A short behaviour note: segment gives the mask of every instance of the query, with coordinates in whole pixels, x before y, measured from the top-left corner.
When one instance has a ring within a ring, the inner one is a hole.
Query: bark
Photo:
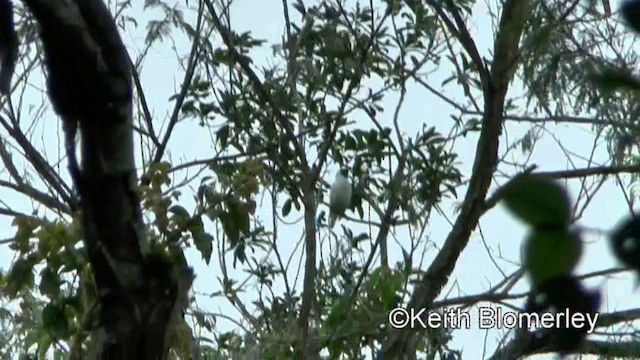
[[[518,61],[519,42],[531,4],[530,1],[507,0],[503,3],[498,30],[494,45],[494,60],[489,68],[481,57],[458,9],[452,0],[448,0],[442,3],[431,0],[426,1],[444,22],[448,29],[457,39],[478,69],[483,89],[484,101],[482,128],[477,147],[473,169],[468,188],[460,213],[442,248],[416,286],[407,307],[415,309],[431,309],[434,299],[439,295],[449,278],[461,253],[464,249],[484,210],[487,193],[497,164],[499,141],[502,130],[505,101],[509,85],[513,78]],[[415,353],[415,348],[410,344],[415,344],[416,331],[411,329],[392,329],[384,347],[384,359],[399,359]]]
[[[191,270],[183,266],[180,270],[163,255],[149,253],[145,246],[146,242],[138,192],[133,148],[131,67],[127,54],[112,16],[102,0],[79,0],[67,1],[23,0],[39,25],[44,54],[48,92],[54,109],[61,118],[66,137],[69,167],[79,198],[85,245],[94,274],[100,303],[99,342],[98,353],[90,357],[102,359],[165,359],[167,352],[166,335],[168,322],[181,312],[183,294],[188,290],[192,277]],[[76,159],[75,138],[77,131],[80,135],[82,160],[81,167]]]
[[[13,20],[13,3],[9,0],[0,0],[0,94],[9,94],[11,87],[11,80],[16,64],[18,53],[18,39]]]

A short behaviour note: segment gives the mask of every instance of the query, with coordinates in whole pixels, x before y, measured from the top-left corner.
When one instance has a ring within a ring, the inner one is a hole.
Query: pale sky
[[[502,273],[509,275],[516,270],[520,257],[520,245],[527,229],[498,206],[483,216],[479,228],[474,232],[440,298],[480,294],[502,280]],[[176,63],[175,52],[185,57],[190,47],[184,36],[175,32],[173,41],[157,45],[150,51],[140,77],[154,118],[156,131],[161,128],[172,110],[173,103],[168,100],[178,87],[184,72]],[[588,157],[592,150],[594,135],[588,126],[568,125],[555,125],[548,123],[530,158],[530,164],[537,164],[539,171],[564,170],[571,166],[586,167],[586,162],[577,156]],[[283,32],[282,2],[273,0],[237,0],[232,8],[232,24],[236,32],[251,31],[254,37],[265,39],[271,44],[279,43]],[[407,94],[406,105],[401,115],[401,130],[408,135],[415,134],[425,123],[446,134],[453,124],[448,114],[456,114],[451,107],[421,87],[409,86]],[[594,198],[580,222],[583,226],[609,230],[628,212],[623,190],[613,181],[608,181]],[[182,122],[175,128],[170,147],[170,155],[174,165],[186,159],[207,158],[213,155],[211,133],[198,126],[196,119]],[[464,359],[490,356],[506,331],[473,329],[455,331],[450,348],[463,351]],[[631,276],[619,276],[622,280],[601,279],[588,285],[602,285],[603,295],[602,313],[633,308]],[[611,268],[615,264],[605,237],[589,236],[583,259],[578,270],[579,274]],[[206,266],[196,251],[188,250],[188,261],[196,270],[195,289],[199,294],[221,291],[217,278],[220,272],[215,250],[210,266]],[[56,133],[58,120],[50,110],[37,125],[33,141],[42,141],[38,146],[46,147],[48,157],[56,159],[63,150]],[[492,36],[490,20],[483,2],[478,2],[470,31],[482,55],[489,57]],[[139,26],[137,30],[130,29],[123,37],[134,59],[144,46],[146,20],[161,16],[157,11],[142,12],[137,8],[129,15],[134,15]],[[295,210],[285,220],[293,225],[280,225],[279,247],[287,259],[301,237],[303,227]],[[478,136],[469,135],[456,141],[455,150],[460,156],[464,180],[469,178]],[[200,295],[196,301],[202,310],[230,315],[238,319],[241,315],[223,298],[211,298]],[[433,213],[426,235],[438,249],[452,227],[446,219]],[[506,145],[522,137],[530,128],[529,124],[507,123],[501,142],[501,154],[505,151]],[[0,199],[29,212],[31,204],[1,188]],[[382,124],[389,124],[399,94],[386,96],[385,111],[380,117]],[[42,103],[41,83],[33,83],[25,98],[26,105]],[[251,54],[257,67],[264,64],[272,57],[271,47],[267,45]],[[428,76],[428,83],[437,88],[452,70],[449,65]],[[268,225],[271,221],[269,199],[258,199],[259,217]],[[600,144],[594,152],[594,165],[606,164],[609,158],[605,144]],[[10,219],[0,217],[0,239],[12,236],[15,230],[9,226]],[[390,238],[390,263],[401,260],[403,254]],[[441,205],[451,221],[455,219],[454,207],[459,201],[445,201]],[[462,101],[462,92],[452,83],[443,90],[446,94]],[[0,268],[8,269],[13,257],[7,250],[0,253]],[[186,188],[180,203],[190,211],[193,207],[192,195]],[[223,319],[218,319],[217,330],[227,330],[236,326]],[[331,181],[338,166],[330,161],[325,181]],[[289,275],[294,279],[300,252],[298,246]],[[522,161],[525,157],[518,150],[510,152],[509,161]],[[520,281],[512,293],[522,293],[528,290],[528,282]],[[246,276],[240,267],[230,272],[241,283]],[[357,124],[367,128],[372,125],[366,118],[353,117]],[[433,248],[426,255],[422,268],[426,268],[436,252]],[[579,182],[568,183],[575,200],[579,191]],[[408,234],[404,229],[394,233],[400,244]],[[517,82],[510,90],[511,97],[522,93]],[[251,307],[252,296],[244,294],[240,297]],[[572,157],[573,165],[566,160],[565,152],[579,155]],[[514,170],[503,165],[499,169],[513,175]],[[362,227],[353,226],[354,234],[366,230]],[[529,359],[547,359],[551,356],[537,356]],[[460,201],[466,189],[459,188]],[[614,12],[618,6],[615,0],[611,2]],[[471,316],[477,316],[477,309],[471,309]],[[61,166],[60,171],[66,176],[66,168]],[[296,286],[301,287],[302,273]],[[280,197],[280,208],[286,197]],[[226,260],[231,263],[231,253]],[[197,187],[199,179],[192,186]]]

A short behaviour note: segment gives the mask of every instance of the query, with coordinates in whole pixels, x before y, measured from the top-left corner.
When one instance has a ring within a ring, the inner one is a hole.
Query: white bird
[[[348,179],[348,170],[343,167],[336,175],[334,182],[331,186],[330,193],[330,201],[329,208],[330,206],[329,227],[333,228],[338,217],[343,215],[345,211],[351,204],[352,192],[352,187],[350,182]]]

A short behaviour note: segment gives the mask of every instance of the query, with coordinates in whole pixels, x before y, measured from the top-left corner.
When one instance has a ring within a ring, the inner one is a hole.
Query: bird
[[[335,179],[330,189],[330,205],[329,228],[333,228],[338,217],[343,215],[345,211],[351,204],[352,192],[352,187],[348,177],[348,171],[346,168],[342,168],[336,175]]]

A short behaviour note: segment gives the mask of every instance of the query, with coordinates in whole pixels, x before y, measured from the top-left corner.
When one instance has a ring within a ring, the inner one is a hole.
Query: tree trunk
[[[169,346],[165,340],[169,322],[181,311],[182,303],[175,301],[187,292],[193,277],[190,269],[177,270],[164,255],[152,254],[145,247],[145,234],[139,199],[133,149],[131,68],[126,51],[109,10],[101,0],[48,1],[44,0],[23,0],[39,25],[44,54],[49,95],[55,110],[61,118],[67,142],[67,152],[70,172],[80,199],[78,212],[82,219],[85,245],[95,277],[100,307],[100,319],[98,331],[99,353],[90,357],[104,359],[165,359]],[[81,167],[76,159],[75,138],[78,129],[81,140]]]

